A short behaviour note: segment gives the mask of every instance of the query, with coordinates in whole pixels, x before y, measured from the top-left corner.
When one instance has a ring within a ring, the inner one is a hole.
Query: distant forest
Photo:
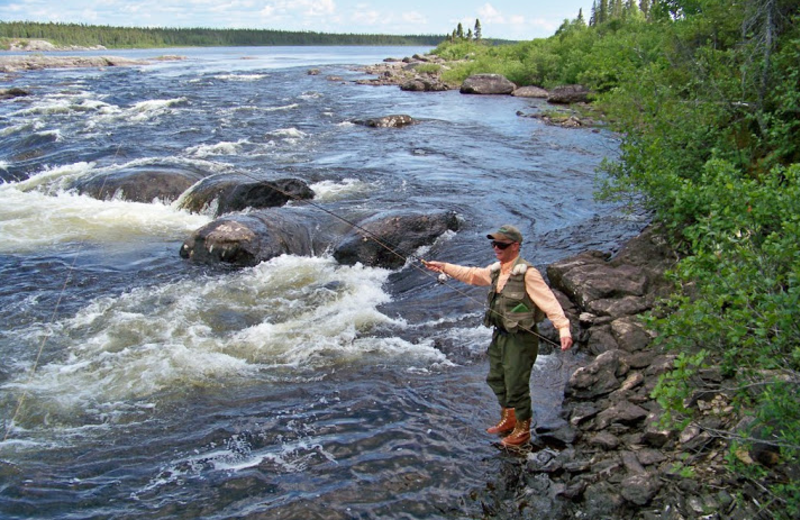
[[[448,35],[389,35],[367,34],[339,34],[298,31],[288,31],[261,29],[164,28],[132,28],[63,23],[10,22],[0,21],[0,47],[7,47],[9,39],[44,39],[58,46],[80,46],[89,47],[101,45],[107,48],[137,48],[203,46],[293,46],[316,45],[342,45],[399,46],[426,45],[435,46],[446,39]]]

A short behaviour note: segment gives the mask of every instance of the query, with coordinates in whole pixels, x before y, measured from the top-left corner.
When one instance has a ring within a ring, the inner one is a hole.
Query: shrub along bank
[[[731,428],[706,432],[728,442],[730,470],[745,475],[753,485],[764,490],[763,515],[770,518],[800,517],[800,485],[797,480],[800,451],[800,245],[800,116],[800,27],[800,3],[789,0],[653,0],[646,12],[587,25],[580,19],[565,22],[553,37],[491,48],[472,41],[447,42],[433,52],[456,64],[443,77],[454,84],[475,73],[501,73],[518,85],[534,85],[549,88],[563,84],[581,83],[595,92],[595,102],[621,136],[621,157],[604,165],[604,197],[631,200],[652,210],[655,221],[665,227],[680,260],[670,275],[673,294],[642,318],[656,335],[658,345],[677,354],[674,370],[662,376],[652,394],[667,411],[672,427],[681,429],[696,417],[697,407],[686,406],[710,383],[696,376],[711,366],[721,371],[730,387],[709,389],[726,393],[732,400],[731,412],[748,419]],[[754,462],[743,455],[754,443],[772,454]],[[682,470],[689,475],[694,469],[689,465]]]

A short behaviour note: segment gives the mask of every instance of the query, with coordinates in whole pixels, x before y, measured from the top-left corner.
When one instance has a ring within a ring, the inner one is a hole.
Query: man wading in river
[[[487,429],[487,433],[505,436],[500,443],[506,447],[518,447],[529,442],[532,411],[530,392],[530,375],[538,353],[537,317],[547,316],[559,331],[562,351],[572,347],[570,325],[561,306],[537,269],[518,255],[523,238],[519,230],[512,225],[503,225],[497,232],[488,235],[496,257],[499,261],[485,268],[467,267],[436,261],[424,262],[427,268],[472,285],[491,286],[488,298],[488,307],[483,324],[494,329],[491,342],[488,348],[489,372],[486,381],[494,392],[501,407],[501,417],[498,423]]]

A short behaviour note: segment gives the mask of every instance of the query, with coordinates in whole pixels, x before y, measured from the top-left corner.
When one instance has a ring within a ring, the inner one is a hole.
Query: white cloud
[[[403,12],[402,17],[403,21],[415,24],[426,25],[428,22],[427,18],[422,14],[415,11],[410,12]]]
[[[381,13],[375,10],[358,10],[353,14],[352,19],[356,23],[364,25],[378,25],[384,17]]]
[[[479,18],[484,21],[495,24],[506,24],[505,17],[501,13],[494,8],[490,3],[487,3],[478,9]]]

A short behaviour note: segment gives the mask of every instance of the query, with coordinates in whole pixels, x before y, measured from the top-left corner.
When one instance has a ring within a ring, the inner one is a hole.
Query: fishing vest
[[[501,267],[499,261],[491,266],[491,287],[488,297],[488,307],[484,319],[484,326],[493,327],[512,333],[527,331],[535,332],[536,323],[540,320],[543,314],[528,295],[525,284],[525,274],[531,264],[524,260],[518,258],[511,270],[509,278],[502,290],[498,293],[497,286]]]

